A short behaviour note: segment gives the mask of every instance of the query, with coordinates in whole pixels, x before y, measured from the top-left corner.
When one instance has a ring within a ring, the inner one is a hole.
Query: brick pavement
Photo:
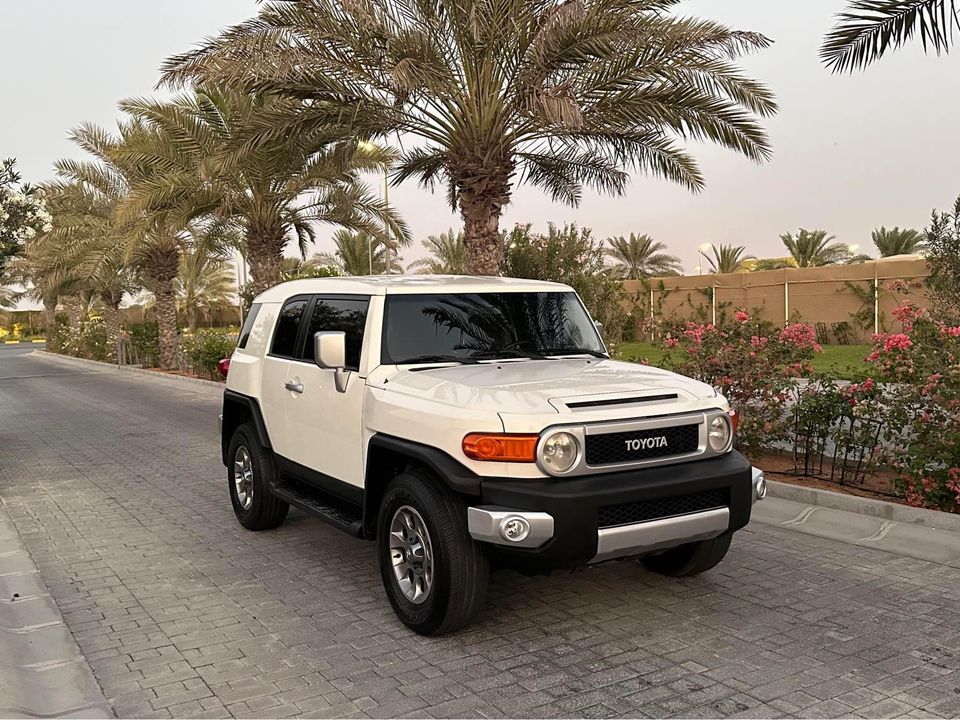
[[[755,523],[738,534],[726,562],[701,578],[671,580],[648,573],[636,564],[618,563],[548,578],[528,578],[507,572],[493,574],[487,608],[476,625],[454,638],[429,639],[413,635],[395,620],[380,587],[373,548],[294,511],[277,531],[252,534],[239,527],[231,511],[216,436],[217,397],[208,391],[112,372],[98,372],[0,348],[0,496],[116,714],[134,717],[505,717],[717,717],[955,717],[960,715],[960,570]]]

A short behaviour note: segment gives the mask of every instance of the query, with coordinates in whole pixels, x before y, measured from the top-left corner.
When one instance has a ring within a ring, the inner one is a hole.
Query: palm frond
[[[952,44],[954,31],[960,27],[960,20],[955,0],[850,0],[846,10],[838,15],[836,23],[824,40],[820,53],[821,60],[834,72],[845,72],[861,69],[878,60],[890,50],[898,49],[919,34],[924,51],[933,49],[938,55],[949,50]]]

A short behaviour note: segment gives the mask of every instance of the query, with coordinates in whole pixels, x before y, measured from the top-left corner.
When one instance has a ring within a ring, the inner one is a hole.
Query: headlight
[[[729,449],[732,439],[732,431],[731,422],[728,416],[722,415],[715,416],[709,425],[708,434],[708,440],[710,447],[714,452],[721,453],[725,452]]]
[[[567,432],[560,431],[552,434],[543,439],[540,445],[539,454],[541,463],[548,472],[556,474],[561,474],[566,472],[574,466],[577,460],[579,452],[579,444],[575,436]]]

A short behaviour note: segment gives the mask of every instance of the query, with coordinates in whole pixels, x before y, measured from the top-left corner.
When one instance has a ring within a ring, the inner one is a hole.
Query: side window
[[[312,338],[315,332],[324,331],[343,331],[346,335],[346,368],[354,370],[359,369],[360,359],[369,298],[331,298],[319,297],[316,302],[308,328],[307,339],[304,349],[304,360],[314,361],[314,346]]]
[[[239,335],[238,348],[244,349],[246,346],[260,308],[260,304],[258,303],[252,305],[249,310],[245,319]]]
[[[271,354],[274,355],[293,358],[295,353],[297,337],[301,318],[307,304],[307,299],[296,299],[287,302],[283,307],[278,317],[272,343]]]

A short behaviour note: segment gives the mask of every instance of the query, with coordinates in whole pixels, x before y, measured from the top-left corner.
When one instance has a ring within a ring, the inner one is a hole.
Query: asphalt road
[[[547,578],[528,578],[504,571],[493,575],[487,608],[475,626],[454,638],[428,639],[412,634],[395,620],[380,586],[373,547],[296,512],[275,532],[249,533],[232,516],[217,440],[218,391],[44,358],[25,349],[0,345],[0,497],[113,709],[123,717],[319,716],[550,717],[554,716],[953,717],[960,715],[960,569],[755,522],[738,534],[724,564],[695,579],[671,580],[648,573],[635,563],[617,563]]]

